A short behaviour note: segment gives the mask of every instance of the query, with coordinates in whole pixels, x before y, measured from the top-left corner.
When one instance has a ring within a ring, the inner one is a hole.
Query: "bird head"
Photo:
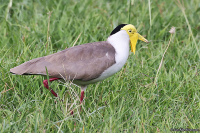
[[[112,35],[120,31],[121,30],[125,30],[129,36],[130,40],[131,50],[135,55],[137,41],[140,40],[145,42],[148,43],[148,40],[146,39],[138,33],[136,29],[133,25],[129,24],[121,24],[119,25],[112,31],[110,35]]]
[[[135,55],[136,45],[138,39],[144,42],[148,43],[148,40],[146,39],[138,33],[136,29],[133,25],[129,24],[125,25],[125,26],[121,28],[121,30],[125,30],[129,36],[130,40],[131,50]]]

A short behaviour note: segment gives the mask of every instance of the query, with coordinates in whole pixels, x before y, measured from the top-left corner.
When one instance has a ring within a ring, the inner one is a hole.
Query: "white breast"
[[[117,72],[123,67],[127,60],[129,55],[129,44],[130,40],[129,36],[126,32],[125,30],[121,30],[115,34],[109,37],[108,37],[107,41],[114,47],[116,52],[115,57],[115,61],[117,62],[103,72],[99,77],[93,80],[87,81],[74,81],[74,83],[81,85],[85,85],[95,83],[99,81],[101,81],[111,76]],[[109,53],[106,53],[106,57],[107,55]],[[109,59],[109,56],[108,57]]]
[[[101,76],[96,79],[93,80],[93,82],[95,82],[103,80],[111,76],[117,72],[123,67],[127,60],[129,55],[129,44],[130,40],[129,36],[126,32],[125,30],[122,30],[117,33],[109,37],[107,40],[115,49],[116,53],[115,55],[115,59],[116,63],[114,64],[102,73]]]

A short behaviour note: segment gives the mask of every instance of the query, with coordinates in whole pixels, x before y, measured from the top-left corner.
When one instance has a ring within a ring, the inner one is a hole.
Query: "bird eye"
[[[133,32],[131,31],[133,30],[128,30],[129,33]]]

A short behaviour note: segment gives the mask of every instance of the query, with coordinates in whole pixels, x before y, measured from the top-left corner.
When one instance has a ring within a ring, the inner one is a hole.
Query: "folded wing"
[[[100,76],[104,71],[115,63],[115,50],[113,46],[107,42],[93,42],[95,43],[91,43],[80,45],[66,49],[57,53],[42,57],[31,60],[11,69],[10,68],[10,72],[15,74],[22,75],[47,75],[46,72],[46,67],[48,71],[48,75],[51,77],[62,78],[68,80],[77,80],[88,81],[96,78]]]

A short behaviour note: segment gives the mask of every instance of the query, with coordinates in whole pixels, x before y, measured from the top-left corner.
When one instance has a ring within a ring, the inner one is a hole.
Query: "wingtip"
[[[15,75],[17,74],[13,72],[13,68],[11,68],[10,71],[10,73]]]
[[[10,69],[10,73],[14,75],[21,75],[21,73],[19,73],[16,69],[16,67]]]
[[[10,71],[11,74],[16,75],[16,74]]]

